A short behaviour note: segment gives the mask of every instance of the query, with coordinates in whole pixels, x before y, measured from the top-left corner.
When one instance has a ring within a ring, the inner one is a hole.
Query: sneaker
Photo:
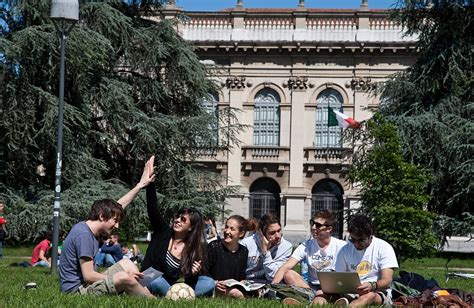
[[[282,303],[284,305],[301,305],[302,303],[296,299],[289,297],[288,297],[284,299],[283,298]]]
[[[342,297],[338,299],[334,302],[335,307],[336,306],[349,306],[349,300],[347,298],[343,297]]]

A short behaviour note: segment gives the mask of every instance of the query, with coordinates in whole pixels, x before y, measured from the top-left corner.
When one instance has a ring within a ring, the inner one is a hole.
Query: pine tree
[[[434,216],[425,209],[430,196],[425,191],[430,178],[428,171],[404,160],[401,149],[400,142],[395,126],[387,121],[379,113],[375,113],[373,118],[363,123],[361,129],[355,130],[351,136],[356,145],[352,163],[349,173],[350,180],[360,188],[360,199],[362,206],[358,210],[373,218],[377,236],[389,242],[394,248],[399,259],[415,258],[430,255],[434,250],[437,240],[432,229],[432,225]]]
[[[168,216],[177,207],[193,205],[207,212],[217,212],[219,202],[232,188],[224,188],[219,175],[194,162],[199,151],[192,150],[204,145],[226,151],[236,142],[236,133],[241,127],[235,120],[235,110],[220,108],[217,117],[206,112],[200,101],[209,94],[216,91],[216,84],[209,78],[205,66],[200,63],[192,47],[175,32],[176,21],[168,20],[157,22],[148,18],[161,5],[160,1],[116,1],[80,1],[80,21],[73,29],[66,43],[66,59],[63,173],[62,185],[65,196],[62,216],[75,215],[79,212],[67,200],[68,193],[81,199],[81,194],[66,191],[75,188],[85,193],[96,190],[94,195],[117,198],[126,186],[132,186],[140,175],[145,160],[152,154],[156,154],[157,185],[163,197],[162,205]],[[0,48],[4,70],[4,78],[0,89],[2,117],[0,125],[0,180],[3,184],[0,192],[8,200],[12,192],[34,205],[46,191],[52,191],[54,180],[58,102],[59,54],[57,33],[50,19],[50,0],[11,0],[4,3],[0,10],[2,25]],[[214,144],[215,132],[208,129],[219,121],[220,144]],[[115,193],[101,184],[104,179],[118,179],[123,182],[113,182]],[[134,213],[143,212],[143,203]],[[136,219],[132,225],[143,224]],[[82,206],[89,207],[91,202]]]
[[[429,169],[433,175],[430,187],[431,194],[429,209],[436,213],[450,216],[454,218],[461,218],[463,212],[472,212],[474,166],[473,157],[473,138],[474,134],[473,109],[473,90],[474,86],[473,69],[474,58],[473,39],[473,7],[471,1],[461,0],[436,0],[432,1],[413,0],[409,1],[399,1],[405,8],[397,13],[398,20],[408,29],[408,34],[419,35],[418,48],[420,52],[415,64],[404,72],[394,76],[381,89],[381,112],[396,124],[401,138],[403,152],[406,158]]]

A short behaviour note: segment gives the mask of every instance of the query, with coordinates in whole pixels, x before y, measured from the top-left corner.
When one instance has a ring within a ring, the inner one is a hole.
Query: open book
[[[162,276],[163,274],[162,272],[158,271],[152,267],[148,267],[145,271],[142,272],[144,276],[138,280],[141,285],[145,287],[146,287],[154,280]]]
[[[265,284],[261,283],[255,283],[251,281],[245,280],[241,282],[238,281],[234,279],[229,279],[222,282],[229,288],[232,287],[235,287],[243,291],[247,291],[248,292],[257,290],[265,286]]]

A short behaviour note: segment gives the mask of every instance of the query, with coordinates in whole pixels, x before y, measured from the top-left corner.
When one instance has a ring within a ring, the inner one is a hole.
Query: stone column
[[[245,87],[245,76],[229,76],[226,81],[226,86],[229,91],[229,101],[230,107],[242,110],[243,94]],[[242,155],[240,146],[235,146],[228,154],[228,178],[227,185],[240,185],[241,169],[241,161]],[[238,123],[242,123],[242,113],[236,113]],[[242,139],[242,136],[238,136],[238,140]]]
[[[308,77],[291,77],[288,82],[288,87],[291,92],[291,113],[290,144],[290,161],[289,188],[285,195],[286,199],[286,221],[285,232],[289,232],[292,236],[302,237],[306,230],[304,226],[304,203],[306,195],[303,188],[303,163],[304,133],[305,129],[303,117],[305,110],[304,105],[308,81]]]

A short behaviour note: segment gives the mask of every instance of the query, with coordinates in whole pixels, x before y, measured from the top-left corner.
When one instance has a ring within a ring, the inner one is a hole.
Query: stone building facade
[[[350,163],[352,145],[341,141],[342,131],[337,127],[327,127],[328,107],[334,108],[358,121],[369,119],[372,110],[379,105],[378,98],[370,96],[367,91],[378,82],[384,81],[388,76],[405,69],[413,63],[417,55],[415,37],[403,36],[403,29],[390,19],[387,11],[370,9],[366,0],[362,2],[359,9],[314,9],[305,7],[304,1],[300,0],[294,9],[246,9],[241,1],[237,1],[237,7],[217,12],[183,12],[172,3],[165,7],[156,18],[174,18],[179,12],[188,16],[178,27],[183,38],[193,43],[199,56],[205,63],[214,65],[215,77],[221,85],[220,92],[210,95],[210,106],[221,108],[228,106],[239,109],[238,120],[249,127],[239,135],[241,144],[230,153],[215,153],[201,157],[203,161],[227,178],[227,185],[237,185],[241,191],[227,200],[225,209],[247,217],[258,217],[271,210],[279,215],[286,237],[296,241],[309,236],[309,220],[314,210],[326,208],[339,211],[338,235],[343,236],[343,211],[357,206],[357,189],[345,179],[344,170]]]

